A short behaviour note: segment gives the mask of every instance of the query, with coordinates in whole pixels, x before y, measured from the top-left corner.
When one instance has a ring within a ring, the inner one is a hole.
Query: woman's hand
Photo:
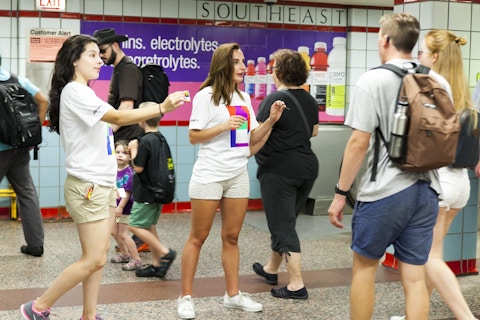
[[[284,101],[280,100],[276,100],[271,106],[270,110],[270,114],[269,116],[270,120],[274,123],[278,121],[283,113],[284,109],[288,109],[285,104]]]
[[[224,131],[234,130],[241,127],[247,120],[245,117],[238,115],[234,115],[230,117],[230,118],[225,124],[225,129]]]

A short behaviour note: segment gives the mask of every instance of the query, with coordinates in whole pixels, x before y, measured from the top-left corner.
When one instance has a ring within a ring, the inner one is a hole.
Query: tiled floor
[[[202,251],[194,285],[194,300],[198,319],[300,319],[344,320],[349,318],[349,287],[351,272],[350,228],[337,229],[330,225],[327,217],[300,215],[298,221],[298,230],[302,240],[302,264],[305,282],[310,298],[305,301],[279,300],[270,295],[270,286],[253,274],[251,267],[253,262],[266,262],[269,254],[269,236],[263,212],[248,212],[240,239],[241,257],[240,266],[241,290],[249,293],[265,307],[262,313],[251,313],[223,309],[222,299],[225,289],[220,257],[220,217],[218,216]],[[21,303],[39,296],[65,266],[74,261],[80,252],[75,226],[71,221],[45,222],[46,234],[45,255],[41,258],[26,257],[18,251],[23,242],[23,235],[19,221],[0,220],[0,320],[22,319],[18,309]],[[162,242],[180,252],[165,279],[148,279],[135,277],[134,273],[121,271],[121,265],[108,263],[103,277],[98,311],[105,320],[127,320],[176,319],[176,299],[180,292],[180,262],[181,250],[188,234],[190,225],[190,214],[162,214],[158,227]],[[389,319],[391,315],[403,314],[403,295],[398,272],[381,266],[377,276],[377,301],[373,319]],[[51,319],[67,320],[80,318],[82,301],[80,285],[60,299],[53,308]],[[459,278],[465,297],[475,314],[480,315],[480,276],[472,275]],[[431,304],[430,319],[452,319],[453,315],[437,295],[433,294]],[[279,277],[279,286],[286,285],[287,278],[284,268]],[[144,260],[148,263],[149,253],[141,253]],[[350,226],[350,216],[345,216],[345,225]],[[115,243],[112,238],[112,256]],[[476,264],[480,268],[480,259]]]

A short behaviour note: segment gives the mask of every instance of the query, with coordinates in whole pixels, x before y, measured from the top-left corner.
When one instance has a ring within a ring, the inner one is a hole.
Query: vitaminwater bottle
[[[345,94],[346,72],[346,37],[335,37],[333,40],[333,47],[328,56],[328,70],[327,68],[328,76],[327,97],[326,112],[328,115],[337,116],[344,116],[345,110]]]
[[[248,60],[247,63],[247,67],[246,74],[244,78],[245,90],[246,93],[250,95],[251,98],[253,98],[255,94],[255,65],[254,60]]]
[[[255,99],[257,99],[261,100],[265,98],[266,94],[266,76],[267,72],[266,61],[265,57],[258,57],[257,60],[257,64],[255,67]]]
[[[309,47],[305,46],[299,46],[297,51],[301,54],[307,66],[307,68],[310,72],[310,60],[309,51]],[[307,78],[307,82],[302,86],[308,93],[310,91],[310,87],[308,83],[309,82]]]
[[[327,70],[328,66],[327,45],[325,42],[316,42],[314,46],[314,53],[312,56],[310,61],[311,69],[310,76],[311,74],[310,87],[310,93],[316,100],[320,111],[325,111],[326,103],[326,93],[328,81],[328,75]]]
[[[271,93],[276,91],[276,86],[273,79],[273,67],[274,63],[273,54],[270,54],[269,59],[269,61],[267,65],[267,80],[266,95],[268,95]]]

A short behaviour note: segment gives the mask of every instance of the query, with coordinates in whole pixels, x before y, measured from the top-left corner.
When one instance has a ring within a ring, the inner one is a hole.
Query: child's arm
[[[128,147],[132,161],[134,171],[137,173],[139,173],[143,172],[144,168],[145,167],[140,167],[135,165],[134,160],[138,152],[138,140],[136,139],[129,141]]]
[[[121,199],[115,210],[115,215],[116,217],[120,217],[123,213],[123,210],[127,203],[130,197],[131,192],[125,191],[126,195],[123,199],[122,197]]]

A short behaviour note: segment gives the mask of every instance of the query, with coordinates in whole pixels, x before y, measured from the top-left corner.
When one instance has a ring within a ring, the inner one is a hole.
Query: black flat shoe
[[[266,279],[267,283],[271,285],[276,285],[278,282],[278,275],[276,274],[271,274],[264,271],[263,267],[260,263],[256,262],[257,263],[254,263],[252,267],[255,273],[260,276]]]
[[[38,257],[42,256],[44,251],[43,246],[35,247],[30,247],[27,245],[22,245],[20,249],[23,254],[25,254],[33,256]]]
[[[305,287],[302,288],[296,291],[291,291],[287,289],[287,286],[279,288],[272,288],[271,291],[272,296],[279,298],[288,299],[308,299],[308,293]]]

